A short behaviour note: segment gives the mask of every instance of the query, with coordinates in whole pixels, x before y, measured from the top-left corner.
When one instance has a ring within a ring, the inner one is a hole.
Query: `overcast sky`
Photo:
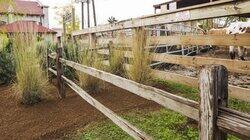
[[[153,5],[156,4],[167,1],[168,0],[95,0],[96,6],[97,18],[97,22],[98,24],[102,24],[107,23],[107,21],[108,17],[113,16],[117,19],[120,20],[131,18],[154,13]],[[56,6],[60,7],[68,4],[71,3],[71,0],[39,0],[45,5],[46,5],[50,6],[49,10],[50,22],[50,27],[61,27],[57,21],[56,19],[54,7]],[[81,8],[80,4],[74,4],[76,8],[76,13],[81,20]],[[86,26],[86,22],[85,20],[85,24]]]

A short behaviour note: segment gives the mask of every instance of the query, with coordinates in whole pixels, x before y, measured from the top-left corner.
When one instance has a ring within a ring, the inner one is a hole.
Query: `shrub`
[[[14,59],[12,53],[12,46],[11,42],[7,41],[9,42],[1,42],[1,47],[2,45],[0,52],[0,83],[5,84],[10,84],[15,78],[15,66]]]
[[[147,45],[147,35],[146,31],[141,28],[137,29],[135,29],[134,34],[132,48],[132,55],[133,59],[131,59],[131,64],[132,64],[129,70],[128,75],[131,80],[141,83],[146,84],[151,81],[152,76],[152,72],[150,66],[151,61],[151,57],[148,49],[147,51],[145,48]]]
[[[64,47],[63,50],[63,58],[67,59],[68,60],[73,61],[78,63],[80,58],[79,55],[79,49],[78,49],[79,47],[70,42],[67,42]],[[73,68],[65,66],[64,68],[63,66],[63,72],[65,76],[71,79],[76,79],[77,77],[76,70]]]
[[[44,96],[46,92],[47,86],[47,79],[45,74],[40,64],[41,60],[42,59],[38,56],[37,47],[36,49],[37,44],[36,35],[32,33],[22,33],[20,34],[15,34],[13,37],[13,48],[14,56],[16,64],[16,74],[17,80],[14,86],[15,90],[16,96],[23,104],[28,105],[32,105],[37,103],[41,101],[42,96]]]

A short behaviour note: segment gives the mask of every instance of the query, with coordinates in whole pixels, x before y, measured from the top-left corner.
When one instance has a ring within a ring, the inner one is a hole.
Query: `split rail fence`
[[[161,62],[176,64],[187,66],[202,67],[199,78],[195,78],[169,72],[154,70],[155,75],[168,80],[188,85],[195,87],[199,87],[200,91],[200,99],[199,103],[152,87],[143,85],[127,79],[99,70],[76,63],[62,58],[62,48],[57,48],[57,56],[48,55],[48,60],[52,59],[56,59],[56,71],[49,67],[49,71],[57,75],[58,89],[61,97],[65,97],[64,83],[69,86],[85,100],[100,111],[131,136],[136,139],[153,139],[116,114],[92,97],[75,83],[64,76],[62,70],[62,65],[71,67],[77,70],[112,84],[116,86],[146,99],[151,100],[165,107],[199,122],[200,139],[205,140],[223,140],[227,138],[227,133],[235,135],[243,139],[250,139],[250,115],[234,110],[228,108],[228,96],[246,101],[250,101],[250,90],[246,88],[242,88],[228,84],[228,71],[236,73],[250,74],[250,65],[249,61],[243,61],[213,58],[184,56],[164,54],[154,54],[153,60]],[[97,47],[99,42],[109,42],[118,43],[116,38],[98,38],[96,34],[100,33],[120,30],[133,29],[156,25],[167,24],[188,21],[207,19],[237,15],[242,16],[250,13],[250,0],[219,0],[221,1],[212,2],[161,14],[151,15],[119,22],[113,25],[103,25],[74,32],[73,36],[75,40],[80,39],[90,45],[92,49],[102,49]],[[155,37],[156,39],[150,41],[151,44],[157,43],[175,45],[216,45],[249,46],[250,42],[250,34],[242,35],[222,35],[218,36],[208,35],[195,35],[175,36]],[[132,37],[124,39],[129,45],[132,41]],[[130,51],[126,51],[126,57],[132,58]],[[182,13],[189,16],[182,18],[178,18]],[[108,51],[104,51],[100,51],[100,53],[108,55]]]
[[[120,43],[118,38],[99,37],[97,34],[122,30],[126,30],[152,26],[156,25],[176,23],[215,18],[231,16],[242,16],[250,14],[250,0],[221,0],[209,3],[176,10],[176,11],[142,17],[118,22],[112,25],[108,24],[73,32],[73,36],[76,40],[80,40],[91,47],[93,49],[99,49],[99,52],[108,56],[109,50],[102,47],[98,48],[98,46],[102,46],[106,43],[107,45],[110,41],[114,44],[118,44]],[[201,34],[197,35],[159,36],[149,37],[149,48],[158,44],[171,45],[212,45],[229,47],[227,46],[244,46],[250,49],[250,34],[234,35],[204,35]],[[153,61],[175,64],[186,66],[192,66],[198,68],[204,65],[216,64],[225,66],[231,73],[245,74],[250,75],[250,62],[246,61],[234,60],[217,58],[193,56],[183,56],[167,54],[154,54]],[[188,85],[193,87],[197,87],[197,78],[164,71],[154,70],[157,77],[172,81]],[[229,96],[244,101],[250,101],[250,89],[238,87],[239,86],[229,85]],[[131,44],[134,39],[130,36],[122,39],[128,50],[131,49]],[[125,57],[132,58],[131,52],[127,51]],[[189,16],[183,18],[182,14]]]

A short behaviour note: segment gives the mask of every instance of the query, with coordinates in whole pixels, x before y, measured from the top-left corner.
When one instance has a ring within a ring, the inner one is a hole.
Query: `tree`
[[[109,24],[113,24],[119,21],[114,17],[112,16],[108,18],[108,19]]]
[[[59,21],[59,24],[63,25],[63,18],[66,13],[72,13],[72,10],[73,6],[74,5],[70,4],[62,7],[55,7],[53,8],[57,11],[55,12],[57,16],[56,17],[55,19]],[[66,34],[71,34],[73,30],[73,23],[71,22],[69,23],[67,23],[65,27],[66,29]],[[80,28],[80,21],[78,16],[76,14],[75,17],[75,30],[79,30]]]

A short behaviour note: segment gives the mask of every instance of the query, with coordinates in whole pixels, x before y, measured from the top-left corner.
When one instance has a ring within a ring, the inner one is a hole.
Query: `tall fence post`
[[[49,57],[50,53],[50,51],[48,47],[47,49],[47,71],[49,82],[52,83],[52,76],[49,70],[49,68],[51,67],[50,63],[51,65],[50,59],[52,58]]]
[[[97,42],[95,33],[91,33],[90,35],[89,33],[89,39],[90,49],[95,49],[96,48],[96,44]]]
[[[226,68],[226,67],[218,65],[210,65],[212,66],[207,66],[202,69],[200,75],[200,105],[199,124],[200,140],[226,140],[227,138],[227,134],[218,129],[217,122],[217,118],[219,114],[219,108],[222,107],[227,107],[228,103],[228,72]]]
[[[66,94],[65,96],[64,83],[62,76],[63,74],[63,69],[62,65],[60,61],[60,58],[62,58],[62,47],[59,47],[59,49],[58,47],[56,51],[57,55],[56,60],[57,76],[57,84],[59,95],[61,98],[65,98]]]

